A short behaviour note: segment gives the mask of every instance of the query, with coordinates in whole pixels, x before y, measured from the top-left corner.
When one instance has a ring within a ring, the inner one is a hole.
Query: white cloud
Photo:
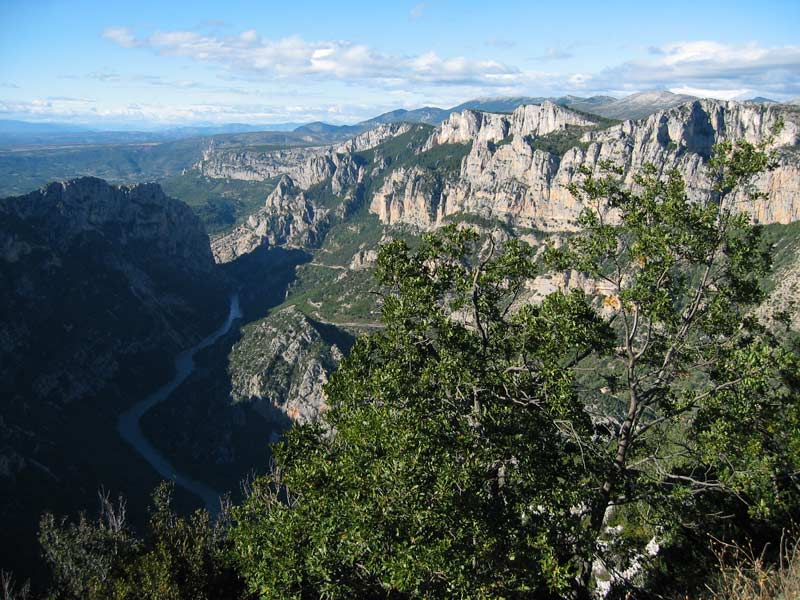
[[[252,123],[307,122],[325,118],[339,122],[354,122],[372,115],[368,107],[361,105],[325,104],[318,106],[289,105],[273,106],[258,104],[236,105],[208,103],[181,104],[133,103],[117,106],[103,106],[90,99],[54,98],[43,98],[29,101],[0,100],[0,118],[16,118],[34,121],[55,120],[78,123],[105,124],[112,125],[122,123],[141,126],[198,123],[215,123],[248,122]]]
[[[426,2],[422,2],[417,4],[413,6],[409,13],[409,17],[413,20],[417,20],[421,18],[428,6]]]
[[[733,97],[751,90],[787,97],[800,93],[800,46],[766,47],[755,44],[725,44],[713,41],[693,41],[668,44],[650,50],[650,59],[630,61],[604,70],[593,76],[587,85],[602,89],[694,89],[720,98]]]
[[[101,33],[103,37],[112,41],[125,48],[131,48],[140,45],[140,43],[133,34],[130,29],[123,27],[113,27],[107,28]]]
[[[367,80],[378,81],[385,86],[400,86],[415,82],[437,85],[479,85],[492,87],[523,80],[520,70],[496,61],[457,57],[443,58],[432,52],[415,56],[393,55],[380,52],[363,44],[337,40],[309,42],[296,35],[276,40],[262,38],[254,29],[230,36],[222,36],[186,30],[154,33],[137,39],[128,28],[110,28],[103,33],[104,37],[126,48],[146,47],[161,55],[185,57],[199,62],[217,65],[229,70],[256,73],[263,77],[290,78],[338,79],[350,82]]]
[[[531,71],[485,57],[444,56],[432,51],[409,55],[390,54],[360,43],[340,40],[309,41],[297,36],[269,40],[253,29],[229,34],[188,30],[156,32],[142,37],[120,27],[108,29],[102,35],[122,47],[189,59],[217,72],[205,77],[205,69],[191,71],[198,80],[160,74],[129,74],[104,69],[83,76],[65,75],[69,79],[91,78],[125,90],[124,100],[98,103],[66,98],[46,98],[19,102],[0,99],[0,113],[9,118],[53,119],[103,123],[113,121],[174,123],[242,121],[256,123],[326,120],[349,124],[398,107],[452,106],[473,97],[531,95],[544,96],[572,93],[587,96],[597,93],[622,94],[655,89],[726,99],[739,99],[762,94],[779,100],[800,95],[800,46],[768,47],[751,44],[732,45],[711,41],[680,42],[652,48],[642,57],[597,71],[569,70],[555,59],[546,63],[550,70]],[[543,58],[562,58],[573,46],[552,47]],[[160,89],[170,89],[174,104],[157,104]],[[274,107],[254,104],[267,97]],[[142,101],[138,104],[128,103],[128,98]]]

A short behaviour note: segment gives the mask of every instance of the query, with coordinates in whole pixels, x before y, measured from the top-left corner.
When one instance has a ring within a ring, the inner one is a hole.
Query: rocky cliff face
[[[119,249],[129,249],[141,245],[147,245],[165,261],[194,274],[206,274],[215,270],[208,244],[208,237],[194,213],[184,204],[167,197],[157,184],[142,184],[123,186],[112,186],[101,179],[86,177],[52,184],[29,194],[0,200],[0,209],[6,217],[36,228],[38,234],[47,241],[53,252],[68,250],[81,237],[94,234],[104,237],[108,243]],[[13,227],[4,227],[1,244],[7,249],[14,247],[13,239],[24,237],[22,232],[15,231]],[[5,260],[17,261],[21,256],[19,248],[4,256]]]
[[[359,188],[367,173],[364,162],[357,159],[356,153],[375,148],[390,138],[404,134],[412,127],[408,123],[382,125],[355,137],[338,146],[315,152],[311,157],[304,159],[297,158],[299,162],[287,162],[278,167],[277,163],[255,157],[258,167],[245,160],[248,170],[242,172],[242,177],[248,177],[259,171],[264,178],[283,171],[279,184],[266,200],[264,207],[226,235],[214,240],[211,248],[218,263],[229,262],[262,246],[313,247],[319,243],[334,216],[344,216],[357,199]],[[210,166],[218,157],[198,167],[208,176]],[[214,171],[223,172],[235,177],[233,170]]]
[[[387,140],[391,138],[399,136],[411,130],[412,126],[410,123],[404,123],[390,123],[382,124],[348,140],[335,148],[335,153],[344,154],[364,151],[375,148]]]
[[[265,244],[272,246],[302,247],[313,246],[319,239],[326,228],[330,211],[314,202],[299,188],[289,176],[284,175],[266,201],[264,208],[249,217],[245,223],[237,227],[228,234],[216,239],[212,244],[213,253],[217,261],[221,263],[229,262],[240,256],[248,253]]]
[[[424,151],[438,145],[451,143],[468,143],[472,142],[476,145],[485,145],[490,142],[496,143],[509,137],[534,136],[543,136],[569,127],[594,126],[594,122],[572,111],[568,110],[549,101],[545,101],[541,104],[520,106],[510,115],[480,112],[469,110],[453,114],[437,128],[425,146]]]
[[[326,341],[310,319],[295,307],[291,306],[245,328],[242,340],[234,346],[229,358],[232,387],[231,396],[235,403],[250,403],[260,414],[271,421],[276,421],[276,415],[284,415],[293,421],[306,422],[317,419],[327,408],[323,387],[328,382],[328,376],[339,364],[343,354],[337,346]]]
[[[12,383],[11,396],[23,402],[72,402],[88,394],[98,393],[123,370],[128,357],[145,354],[152,349],[180,348],[189,345],[225,314],[226,294],[216,272],[207,237],[199,221],[187,206],[165,196],[157,184],[114,187],[99,179],[85,178],[49,185],[28,195],[0,200],[0,281],[5,292],[1,301],[5,317],[0,322],[0,379]],[[196,295],[202,293],[207,299],[208,310],[197,308]],[[140,331],[143,322],[152,323],[154,329]]]
[[[247,159],[241,164],[264,177],[283,172],[287,175],[260,211],[228,236],[214,242],[215,257],[223,263],[263,245],[316,246],[335,215],[345,216],[360,190],[369,190],[366,199],[370,210],[386,225],[410,225],[420,231],[438,227],[447,219],[463,214],[504,221],[512,226],[553,231],[573,231],[582,207],[569,190],[584,167],[599,175],[604,161],[621,167],[627,184],[648,162],[664,173],[674,168],[684,174],[690,194],[699,199],[707,196],[710,185],[704,167],[714,144],[724,140],[745,139],[754,143],[768,139],[775,124],[782,119],[785,127],[772,139],[772,147],[779,150],[778,168],[760,176],[755,185],[768,196],[752,203],[742,194],[732,199],[761,223],[790,222],[800,217],[800,113],[790,107],[709,100],[697,100],[657,112],[644,119],[613,125],[546,101],[539,105],[520,106],[512,114],[495,114],[468,110],[453,114],[401,159],[383,150],[387,141],[411,130],[408,124],[382,125],[333,148],[275,152],[256,169]],[[209,169],[225,155],[209,155],[200,169]],[[449,159],[443,156],[446,148],[462,148]],[[269,160],[286,159],[277,166]],[[364,150],[376,150],[365,159]]]
[[[504,220],[516,226],[553,230],[572,230],[582,207],[568,190],[583,166],[599,174],[601,162],[608,161],[622,167],[626,181],[631,185],[634,175],[647,163],[653,163],[662,173],[676,167],[685,177],[690,193],[699,198],[708,193],[709,185],[703,167],[714,143],[741,138],[755,143],[767,139],[776,122],[782,118],[786,123],[772,143],[773,147],[796,149],[800,138],[797,114],[780,107],[702,100],[656,113],[641,121],[630,121],[599,131],[586,130],[562,156],[539,149],[537,142],[572,128],[590,127],[577,115],[557,106],[521,107],[511,117],[465,112],[448,120],[432,135],[426,147],[444,143],[472,142],[472,148],[462,163],[459,175],[433,195],[414,169],[392,173],[372,197],[371,209],[386,224],[406,223],[422,229],[436,227],[449,215],[467,213]],[[762,175],[756,186],[768,194],[768,199],[742,204],[743,208],[761,222],[788,222],[800,218],[800,180],[797,176],[799,163],[797,151],[783,151],[777,170]]]
[[[248,149],[231,148],[217,149],[213,145],[204,151],[202,160],[193,165],[195,169],[208,178],[225,178],[249,181],[261,181],[274,178],[284,174],[290,174],[299,180],[306,174],[311,175],[308,171],[310,164],[325,154],[326,148],[322,147],[277,149],[260,151],[252,148]]]
[[[193,167],[203,175],[212,178],[225,178],[258,181],[269,179],[283,175],[288,175],[296,185],[303,189],[316,185],[335,174],[338,170],[352,168],[348,155],[376,147],[387,139],[404,133],[412,127],[407,123],[392,123],[381,125],[336,146],[280,149],[260,151],[256,149],[217,149],[212,147],[204,152],[203,159]]]

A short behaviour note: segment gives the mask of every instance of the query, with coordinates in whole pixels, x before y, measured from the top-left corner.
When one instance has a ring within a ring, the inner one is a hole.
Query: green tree
[[[693,202],[676,170],[660,179],[651,165],[635,178],[635,192],[625,187],[609,165],[610,174],[598,178],[585,171],[583,181],[572,189],[587,206],[580,219],[581,233],[550,254],[551,262],[561,268],[576,268],[602,283],[605,290],[604,311],[614,322],[615,339],[610,352],[596,358],[610,384],[606,398],[590,388],[583,393],[597,424],[603,423],[602,444],[593,446],[603,467],[602,483],[589,505],[588,527],[597,542],[593,556],[586,559],[580,588],[584,597],[590,586],[592,560],[598,559],[612,567],[615,557],[602,542],[609,520],[618,508],[638,505],[641,513],[658,513],[662,526],[678,524],[709,527],[714,518],[732,518],[731,511],[744,509],[751,518],[787,523],[797,506],[797,410],[797,355],[783,347],[774,336],[750,316],[753,305],[764,298],[760,283],[771,263],[759,240],[760,231],[734,203],[737,191],[752,195],[751,178],[768,167],[768,154],[746,142],[717,144],[708,168],[713,188],[708,200]],[[689,510],[700,505],[705,511]]]
[[[253,589],[263,598],[310,597],[501,597],[526,592],[542,597],[557,596],[567,588],[576,568],[574,546],[586,544],[574,507],[585,502],[583,489],[573,484],[586,472],[573,458],[579,451],[577,437],[589,437],[591,425],[574,390],[565,357],[605,338],[605,326],[579,293],[553,296],[539,306],[514,304],[534,270],[530,247],[511,239],[501,250],[491,242],[482,248],[475,232],[449,227],[437,235],[428,235],[415,253],[404,242],[393,242],[381,251],[377,276],[389,291],[383,305],[384,331],[359,341],[327,388],[331,408],[324,423],[293,427],[286,442],[273,447],[278,467],[272,477],[262,480],[235,516],[234,542],[243,572]]]
[[[759,283],[770,262],[759,246],[758,230],[733,209],[731,198],[768,164],[765,152],[746,143],[719,145],[709,166],[714,192],[706,202],[691,201],[677,172],[662,179],[649,167],[636,180],[635,192],[625,188],[615,172],[597,178],[587,171],[574,191],[585,203],[580,233],[548,253],[548,263],[559,269],[576,268],[604,285],[603,299],[556,291],[537,304],[521,300],[537,268],[530,247],[514,239],[502,243],[453,226],[426,236],[417,251],[398,241],[382,249],[375,272],[385,289],[382,332],[360,340],[327,387],[330,409],[323,422],[294,427],[275,451],[273,474],[257,481],[245,503],[234,511],[233,550],[250,590],[263,598],[440,597],[591,597],[595,564],[621,570],[665,524],[713,521],[708,504],[742,513],[750,521],[782,523],[798,508],[797,358],[749,316],[750,307],[762,298]],[[608,528],[628,518],[622,538]]]

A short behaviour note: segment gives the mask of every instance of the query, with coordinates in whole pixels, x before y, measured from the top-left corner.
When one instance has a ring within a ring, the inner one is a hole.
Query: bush
[[[55,599],[93,600],[120,599],[163,600],[209,600],[244,597],[242,584],[225,557],[227,545],[224,518],[212,524],[206,511],[198,510],[189,518],[178,517],[171,509],[171,485],[164,483],[153,493],[153,507],[147,533],[143,538],[136,537],[126,522],[125,503],[121,498],[115,505],[107,495],[100,494],[100,515],[93,521],[82,515],[77,523],[58,521],[51,515],[45,515],[41,521],[40,540],[46,560],[52,571],[54,585],[51,597]]]

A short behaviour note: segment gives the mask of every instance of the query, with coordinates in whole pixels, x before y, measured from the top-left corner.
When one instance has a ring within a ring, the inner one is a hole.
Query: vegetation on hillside
[[[763,299],[762,281],[771,264],[758,228],[730,209],[727,198],[768,165],[763,150],[743,142],[718,146],[709,165],[715,195],[706,203],[691,202],[677,172],[660,179],[652,168],[640,174],[636,193],[625,188],[611,166],[603,178],[586,171],[572,191],[585,201],[580,232],[546,253],[550,270],[576,269],[599,282],[600,297],[556,290],[537,305],[518,301],[541,266],[530,246],[514,238],[502,242],[450,224],[413,247],[401,239],[383,246],[374,272],[383,295],[380,331],[359,339],[326,388],[330,407],[323,421],[293,427],[274,448],[272,472],[250,483],[248,496],[214,527],[200,514],[188,521],[171,516],[162,490],[157,493],[152,532],[139,539],[106,520],[72,524],[44,518],[42,540],[56,580],[56,598],[101,597],[418,598],[589,598],[602,586],[610,597],[680,597],[703,594],[717,567],[710,536],[726,544],[749,544],[768,562],[779,558],[770,545],[800,511],[800,368],[797,350],[752,317],[752,307]]]
[[[526,136],[527,143],[535,150],[541,150],[562,158],[568,150],[577,147],[584,151],[588,148],[589,144],[581,141],[583,134],[591,128],[572,126],[568,126],[564,129],[555,131],[542,136]]]
[[[159,182],[165,193],[188,204],[202,220],[210,236],[226,232],[265,205],[266,199],[276,186],[279,177],[262,181],[247,181],[231,179],[216,179],[205,177],[197,172],[192,171],[165,178]]]

